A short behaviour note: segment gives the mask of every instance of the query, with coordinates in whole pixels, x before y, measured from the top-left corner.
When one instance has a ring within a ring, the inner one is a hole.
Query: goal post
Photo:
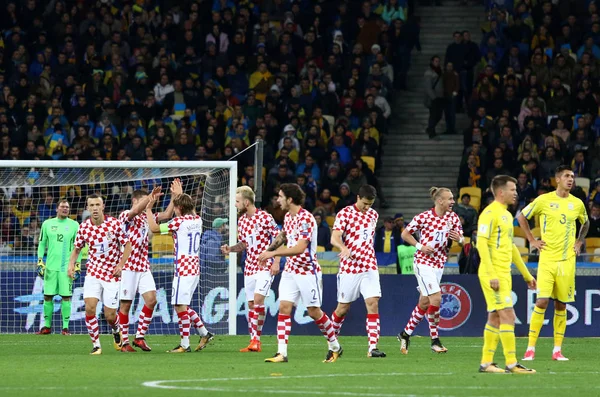
[[[196,211],[203,219],[203,231],[200,250],[201,260],[201,279],[196,299],[192,303],[212,332],[236,335],[238,258],[234,252],[224,257],[216,248],[223,244],[235,245],[237,237],[237,211],[235,207],[235,195],[238,177],[238,161],[20,161],[1,160],[0,165],[0,200],[2,215],[0,250],[0,333],[24,333],[37,331],[43,323],[42,308],[43,304],[42,279],[36,275],[38,238],[43,221],[56,216],[56,205],[59,199],[66,199],[71,205],[71,217],[80,223],[89,216],[85,208],[85,199],[88,194],[99,193],[105,198],[105,213],[117,217],[123,210],[131,208],[131,193],[138,189],[152,190],[153,186],[161,186],[164,194],[154,211],[165,209],[170,200],[169,185],[176,177],[182,180],[184,193],[190,194],[196,200]],[[172,239],[161,236],[149,236],[151,269],[157,282],[158,302],[149,334],[168,334],[177,332],[177,319],[170,302],[171,284],[173,269]],[[86,333],[82,293],[83,277],[73,284],[71,331],[75,333]],[[136,322],[144,301],[138,296],[132,306],[130,322]],[[53,324],[55,329],[60,327],[60,297],[55,297]],[[85,272],[85,253],[82,265],[82,277]]]

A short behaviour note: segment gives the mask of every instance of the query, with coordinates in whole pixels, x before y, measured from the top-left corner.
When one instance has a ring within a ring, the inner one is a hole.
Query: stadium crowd
[[[323,221],[354,200],[358,188],[366,182],[377,187],[380,207],[388,206],[376,176],[381,167],[382,150],[388,130],[394,89],[405,87],[411,48],[420,46],[418,20],[412,16],[412,5],[403,0],[340,1],[308,0],[285,1],[201,0],[180,2],[115,0],[85,1],[28,0],[3,2],[0,45],[0,158],[8,160],[227,160],[236,156],[240,168],[239,183],[255,187],[253,155],[243,150],[261,137],[265,142],[264,205],[277,216],[277,205],[273,198],[282,182],[297,182],[307,192],[307,209],[317,212]],[[35,241],[41,222],[53,215],[55,201],[66,193],[58,189],[2,189],[2,244],[26,247]],[[67,190],[72,200],[91,192],[100,192],[126,203],[134,186],[111,186],[94,179],[89,185]],[[84,208],[75,204],[79,221]]]
[[[481,25],[482,39],[480,43],[473,42],[469,31],[454,31],[453,42],[448,46],[444,58],[434,57],[425,75],[426,92],[430,108],[429,135],[434,137],[436,125],[445,112],[447,133],[454,133],[456,112],[466,112],[471,122],[464,131],[464,152],[457,185],[470,193],[462,195],[457,211],[462,211],[466,219],[465,229],[472,230],[477,221],[477,211],[483,209],[492,198],[489,186],[493,176],[507,173],[518,179],[519,210],[539,195],[554,190],[554,169],[561,164],[569,164],[577,177],[573,194],[587,203],[592,221],[598,224],[600,215],[600,122],[599,114],[600,94],[600,20],[596,3],[534,1],[490,2],[486,5],[487,21]],[[600,237],[600,229],[592,227],[589,237]],[[475,205],[471,205],[473,192],[478,195]]]

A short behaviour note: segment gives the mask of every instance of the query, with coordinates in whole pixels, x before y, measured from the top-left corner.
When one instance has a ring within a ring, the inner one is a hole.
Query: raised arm
[[[158,223],[156,221],[152,212],[152,209],[156,202],[156,198],[152,196],[150,196],[146,206],[146,212],[149,229],[152,233],[160,233],[160,227]]]
[[[160,196],[161,194],[161,187],[159,186],[153,189],[150,195],[146,196],[138,201],[132,208],[128,213],[128,220],[131,220],[140,214],[144,211],[150,199],[153,195]]]
[[[169,204],[165,211],[158,213],[158,220],[159,222],[171,219],[174,214],[174,199],[183,193],[183,190],[181,180],[177,177],[171,184],[170,190],[171,194],[171,199]]]

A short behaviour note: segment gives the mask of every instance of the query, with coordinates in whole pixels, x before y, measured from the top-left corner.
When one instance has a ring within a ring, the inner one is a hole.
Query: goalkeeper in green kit
[[[78,279],[80,274],[80,256],[77,261],[74,278],[70,278],[67,273],[70,255],[74,247],[74,242],[79,226],[77,222],[69,218],[70,208],[69,202],[64,199],[58,202],[57,217],[44,221],[41,228],[38,250],[38,263],[37,274],[44,279],[43,289],[44,297],[43,311],[45,324],[37,334],[44,335],[51,333],[52,318],[54,306],[53,297],[59,294],[62,298],[61,311],[63,323],[62,330],[62,335],[70,335],[69,326],[71,311],[71,301],[73,281]],[[47,247],[46,263],[42,260]]]

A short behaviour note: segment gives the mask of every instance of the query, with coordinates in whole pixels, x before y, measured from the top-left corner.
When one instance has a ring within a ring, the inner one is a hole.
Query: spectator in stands
[[[37,215],[40,221],[42,222],[46,220],[55,216],[57,208],[56,205],[55,200],[53,195],[47,192],[44,199],[44,202],[37,207]]]
[[[468,155],[466,163],[462,166],[459,174],[458,185],[459,188],[468,186],[472,187],[476,187],[483,188],[485,185],[483,178],[482,180],[483,174],[482,167],[479,165],[481,162],[475,154],[472,153]]]
[[[227,234],[228,222],[227,218],[215,218],[212,223],[212,228],[204,231],[202,234],[201,243],[200,262],[205,267],[204,271],[210,271],[214,273],[222,273],[227,271],[227,267],[228,265],[223,254],[221,253],[220,248],[223,245],[224,237]]]
[[[592,238],[600,238],[600,203],[594,202],[590,214],[590,228],[587,237]]]
[[[393,221],[394,219],[394,228],[401,234],[405,227],[405,223],[404,218],[402,213],[396,213],[394,216]]]
[[[277,201],[277,196],[273,195],[275,196],[271,196],[269,203],[265,208],[265,210],[271,214],[274,218],[277,223],[278,224],[282,225],[284,220],[284,218],[286,211],[282,210]]]
[[[335,207],[335,211],[338,212],[343,208],[356,202],[356,194],[352,194],[350,188],[349,183],[343,182],[340,186],[339,190],[340,190],[340,197]]]
[[[520,172],[518,175],[517,180],[518,206],[518,210],[523,208],[532,201],[536,197],[536,193],[534,188],[529,181],[526,173]]]
[[[430,138],[435,137],[435,129],[438,123],[441,119],[445,109],[444,88],[442,78],[442,70],[439,56],[433,56],[430,61],[429,67],[424,76],[425,98],[425,105],[429,110],[429,117],[427,129],[427,132]]]
[[[331,192],[327,189],[323,189],[320,194],[318,199],[316,201],[315,208],[320,209],[324,217],[331,216],[335,216],[335,208],[336,204],[331,198]]]
[[[476,209],[470,205],[471,197],[469,193],[464,193],[461,197],[460,201],[454,208],[454,210],[461,220],[465,238],[466,237],[471,237],[473,231],[477,228],[477,224],[478,214]]]
[[[331,251],[332,247],[330,242],[331,236],[331,230],[329,226],[325,220],[322,212],[319,207],[314,214],[315,220],[318,227],[317,241],[317,245],[324,247],[326,251]]]
[[[377,171],[381,170],[381,150],[392,110],[393,84],[404,86],[413,47],[420,51],[418,17],[404,18],[414,8],[403,1],[390,0],[384,4],[341,2],[339,8],[322,1],[313,8],[294,2],[286,6],[230,1],[181,5],[163,4],[158,9],[152,4],[109,8],[105,1],[87,4],[82,14],[72,17],[62,2],[46,1],[15,3],[15,16],[4,29],[4,48],[13,55],[19,42],[24,45],[16,51],[14,62],[2,62],[2,97],[0,101],[0,149],[3,159],[210,160],[238,160],[241,169],[252,162],[252,153],[239,154],[259,136],[264,140],[265,198],[275,193],[279,183],[294,181],[294,175],[305,176],[305,189],[345,196],[341,203],[354,201],[354,185],[367,181],[377,187],[381,206],[385,206],[383,192],[375,174],[362,165],[362,171],[350,171],[362,155],[374,156]],[[118,184],[115,192],[109,182],[103,188],[115,212],[128,203],[129,186]],[[80,198],[88,189],[84,185],[67,193],[79,217],[83,208]],[[40,214],[41,221],[53,210],[32,203],[31,212]],[[103,182],[99,172],[89,182]],[[45,201],[46,193],[35,192],[35,196]],[[388,24],[396,33],[387,35]],[[56,198],[59,192],[46,192]],[[250,176],[243,183],[253,184]],[[350,183],[340,189],[343,180]]]
[[[365,176],[357,166],[353,166],[355,167],[350,168],[349,172],[344,182],[349,188],[351,193],[356,196],[360,187],[368,183],[367,179]]]
[[[397,253],[397,246],[402,244],[402,240],[400,236],[400,232],[395,227],[393,218],[386,218],[384,221],[384,225],[379,228],[376,232],[374,238],[374,247],[376,252],[389,253]]]

